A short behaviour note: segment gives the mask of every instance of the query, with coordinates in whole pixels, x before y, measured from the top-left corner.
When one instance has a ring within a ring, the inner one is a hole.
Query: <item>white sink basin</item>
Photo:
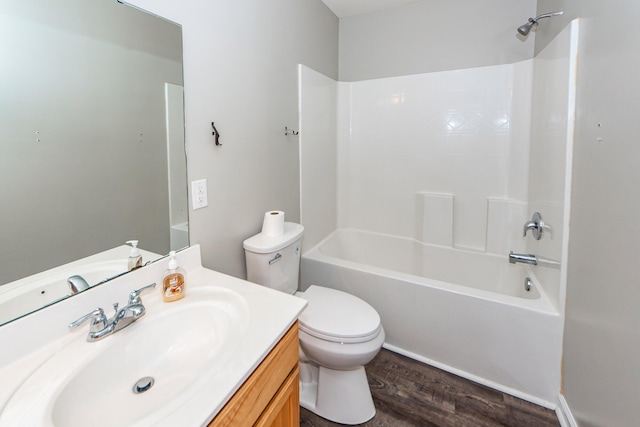
[[[250,315],[247,303],[239,294],[223,288],[209,287],[188,290],[185,299],[169,304],[162,303],[158,294],[143,299],[148,313],[129,327],[96,343],[86,342],[86,329],[79,333],[77,338],[50,358],[29,376],[7,403],[0,417],[0,426],[21,426],[28,425],[73,427],[77,426],[152,425],[180,408],[206,384],[214,380],[230,357],[237,357],[237,348],[248,327]],[[134,384],[143,377],[152,377],[155,382],[151,388],[139,394],[133,392]]]

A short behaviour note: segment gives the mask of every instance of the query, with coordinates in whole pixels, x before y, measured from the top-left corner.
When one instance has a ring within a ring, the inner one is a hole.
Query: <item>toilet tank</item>
[[[273,237],[264,235],[261,233],[247,239],[243,243],[246,257],[247,277],[249,281],[291,294],[297,292],[299,272],[301,245],[304,229],[300,224],[284,222],[284,233],[280,236]]]

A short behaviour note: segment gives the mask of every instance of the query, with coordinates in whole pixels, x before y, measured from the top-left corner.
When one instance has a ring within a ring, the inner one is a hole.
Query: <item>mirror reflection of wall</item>
[[[184,123],[184,93],[183,86],[168,83],[165,85],[166,105],[168,170],[170,229],[170,250],[177,250],[188,245],[188,222],[187,175],[185,154]]]
[[[171,225],[178,225],[180,242],[186,243],[187,204],[182,99],[182,51],[181,28],[175,24],[112,0],[87,1],[83,0],[22,0],[0,4],[0,50],[3,59],[0,68],[0,207],[0,285],[121,245],[128,240],[137,239],[141,249],[161,254],[169,253]],[[172,178],[169,182],[169,155],[173,160]],[[167,109],[171,104],[171,122]],[[170,149],[172,141],[180,144]],[[170,191],[173,205],[169,207]]]

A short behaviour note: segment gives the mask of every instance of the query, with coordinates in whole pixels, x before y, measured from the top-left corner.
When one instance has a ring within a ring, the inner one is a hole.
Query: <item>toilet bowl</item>
[[[299,292],[295,295],[307,300],[309,304],[299,318],[300,364],[300,402],[301,406],[329,420],[344,424],[359,424],[369,420],[375,415],[375,409],[368,384],[364,366],[376,356],[384,342],[385,336],[378,313],[365,302],[349,294],[328,288],[313,285],[304,292]]]
[[[274,237],[258,234],[244,241],[248,280],[263,285],[306,299],[309,303],[298,319],[300,351],[300,402],[301,406],[328,420],[344,424],[361,424],[371,419],[375,414],[375,408],[366,376],[364,365],[373,359],[380,350],[385,338],[379,315],[369,304],[350,294],[313,284],[305,292],[297,292],[301,244],[304,228],[298,224],[285,222],[283,235]]]

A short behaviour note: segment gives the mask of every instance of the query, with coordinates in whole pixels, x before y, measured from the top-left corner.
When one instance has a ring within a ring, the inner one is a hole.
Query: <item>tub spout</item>
[[[509,262],[512,264],[518,263],[522,263],[534,265],[537,265],[538,261],[538,259],[536,255],[530,254],[518,254],[511,251],[509,254]]]

